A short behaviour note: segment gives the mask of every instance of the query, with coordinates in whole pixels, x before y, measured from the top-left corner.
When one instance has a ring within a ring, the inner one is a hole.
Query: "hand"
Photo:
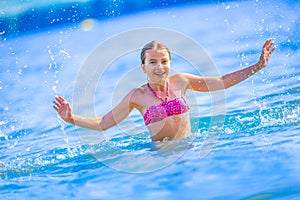
[[[55,99],[56,100],[52,102],[54,103],[53,107],[57,112],[60,117],[65,121],[69,123],[71,123],[73,120],[72,110],[70,104],[64,98],[60,96],[56,96]]]
[[[267,40],[263,46],[262,52],[260,58],[259,63],[263,64],[262,65],[262,67],[265,67],[268,63],[271,53],[272,54],[276,47],[272,45],[274,44],[274,43],[272,39],[271,38]]]

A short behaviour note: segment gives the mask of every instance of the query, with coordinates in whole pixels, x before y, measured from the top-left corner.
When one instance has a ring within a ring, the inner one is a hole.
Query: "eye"
[[[154,61],[150,61],[151,66],[152,65],[154,65],[158,62]]]

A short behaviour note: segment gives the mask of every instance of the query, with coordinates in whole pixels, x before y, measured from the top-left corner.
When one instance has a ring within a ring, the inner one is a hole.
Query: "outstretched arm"
[[[118,105],[112,110],[102,117],[92,118],[86,118],[74,115],[72,112],[72,109],[69,102],[66,101],[63,97],[59,96],[55,97],[55,99],[53,107],[57,112],[58,114],[65,122],[73,124],[77,126],[94,130],[98,130],[102,131],[107,129],[115,125],[120,122],[126,117],[127,117],[133,108],[133,106],[131,106],[130,99],[130,94],[123,99],[119,105]]]
[[[187,89],[191,89],[193,90],[206,92],[207,91],[214,91],[222,89],[225,89],[237,84],[244,80],[248,78],[263,68],[268,64],[269,58],[272,53],[275,49],[275,47],[273,47],[273,43],[272,39],[268,39],[263,46],[262,52],[259,61],[255,64],[240,70],[226,74],[222,76],[216,77],[204,77],[196,76],[188,74],[184,74],[184,76],[188,83],[188,85]]]

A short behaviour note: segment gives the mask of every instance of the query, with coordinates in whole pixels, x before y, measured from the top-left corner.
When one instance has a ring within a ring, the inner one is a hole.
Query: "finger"
[[[59,105],[59,107],[62,103],[60,100],[56,99],[52,102],[55,104]]]
[[[59,96],[60,101],[61,100],[66,101],[62,96]]]
[[[270,57],[273,52],[276,48],[277,47],[273,47],[271,50],[265,51],[264,55],[268,57]]]
[[[66,101],[63,97],[59,96],[58,98],[60,102],[62,102]]]
[[[60,99],[62,97],[60,96],[55,96],[55,99]]]
[[[266,43],[265,47],[268,51],[270,49],[273,44],[274,43],[272,39],[271,38],[267,40]]]
[[[53,108],[58,112],[59,111],[57,107],[54,105]]]
[[[61,104],[57,102],[53,101],[55,107],[56,106],[58,109],[61,105]]]
[[[276,49],[275,45],[272,49],[273,43],[273,42],[269,44],[270,45],[264,48],[263,49],[263,53],[266,54],[270,54]]]
[[[268,44],[271,44],[272,42],[272,38],[270,38],[267,40]]]
[[[55,99],[59,100],[63,100],[65,99],[61,96],[55,96]]]
[[[273,52],[276,48],[276,46],[275,46],[271,49],[271,53],[273,53]]]
[[[268,45],[268,47],[267,45],[268,50],[273,46],[274,42],[272,40]]]
[[[271,38],[268,38],[270,39],[266,40],[265,44],[264,42],[263,48],[266,48],[269,44],[271,40]]]
[[[60,102],[62,102],[60,96],[56,96],[55,98],[56,102],[62,103]]]
[[[56,100],[61,104],[64,104],[68,102],[63,98],[64,97],[59,96],[57,98],[56,96]]]

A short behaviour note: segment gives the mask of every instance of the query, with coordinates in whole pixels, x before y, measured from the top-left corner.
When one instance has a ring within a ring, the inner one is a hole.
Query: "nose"
[[[157,68],[163,68],[163,64],[160,62],[157,63]]]

